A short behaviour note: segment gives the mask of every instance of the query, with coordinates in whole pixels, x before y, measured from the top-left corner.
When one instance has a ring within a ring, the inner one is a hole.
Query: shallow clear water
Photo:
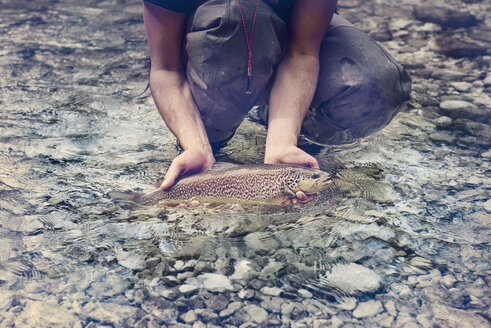
[[[111,199],[107,194],[113,190],[138,192],[151,190],[178,152],[148,93],[141,100],[122,97],[117,91],[136,94],[145,88],[149,63],[139,1],[57,1],[16,2],[0,0],[0,326],[35,327],[156,326],[160,325],[307,326],[486,327],[490,318],[490,193],[491,185],[489,56],[451,58],[436,50],[433,39],[448,32],[435,24],[421,22],[411,16],[412,6],[423,1],[396,2],[373,1],[361,10],[357,1],[341,1],[341,12],[364,30],[372,32],[385,26],[393,36],[382,44],[408,68],[413,78],[413,102],[385,130],[356,144],[342,147],[319,147],[302,140],[301,145],[316,155],[322,168],[336,174],[336,186],[301,208],[285,208],[229,205],[212,208],[178,209],[145,208]],[[265,135],[264,127],[248,119],[217,159],[242,163],[261,162]],[[454,29],[452,33],[489,43],[489,5],[470,0],[468,4],[440,3],[473,12],[481,21],[477,27]],[[445,101],[470,101],[464,109],[445,110]]]

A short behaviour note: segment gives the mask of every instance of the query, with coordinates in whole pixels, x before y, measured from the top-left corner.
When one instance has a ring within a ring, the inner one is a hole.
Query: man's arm
[[[167,172],[161,187],[165,189],[172,186],[178,176],[206,171],[213,165],[215,161],[205,129],[199,112],[190,91],[189,85],[184,75],[182,59],[182,44],[186,19],[186,14],[178,13],[144,2],[143,7],[143,13],[151,60],[150,86],[154,100],[160,114],[171,131],[178,139],[184,152],[174,159]]]
[[[290,32],[286,54],[279,66],[272,89],[269,102],[269,117],[265,156],[264,163],[278,163],[293,164],[318,168],[317,160],[297,147],[297,141],[305,114],[312,100],[316,88],[319,71],[319,52],[322,41],[332,18],[338,0],[296,0],[293,5],[290,26]]]

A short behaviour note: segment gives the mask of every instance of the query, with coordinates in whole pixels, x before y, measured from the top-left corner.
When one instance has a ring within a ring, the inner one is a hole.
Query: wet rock
[[[473,26],[478,22],[475,16],[470,13],[458,11],[443,7],[424,5],[418,5],[414,7],[413,13],[416,19],[425,22],[429,22],[438,24],[445,28],[452,27],[452,28]]]
[[[235,302],[229,303],[226,309],[222,310],[219,314],[220,317],[227,317],[231,315],[236,311],[243,307],[243,305],[241,302],[237,301]]]
[[[218,316],[213,310],[209,309],[204,309],[199,315],[199,316],[203,322],[208,323],[215,324],[219,323],[219,319]]]
[[[150,299],[145,302],[141,304],[142,309],[148,313],[160,319],[165,322],[172,322],[176,320],[179,313],[177,308],[172,302],[156,297],[150,297]]]
[[[268,232],[255,232],[251,233],[244,237],[244,240],[248,248],[249,248],[256,252],[269,254],[275,251],[278,247],[278,242],[272,234]]]
[[[301,303],[293,302],[289,303],[284,303],[281,307],[281,312],[282,316],[296,321],[301,320],[308,316],[308,312],[306,311]]]
[[[465,119],[461,118],[456,120],[455,119],[454,126],[464,131],[473,136],[485,138],[483,139],[491,141],[491,126],[488,125],[483,123],[472,121],[468,119]]]
[[[81,321],[72,313],[55,301],[28,301],[22,312],[18,313],[15,319],[15,327],[60,327],[64,326],[75,327],[82,327]]]
[[[450,36],[445,35],[437,38],[436,43],[438,47],[440,52],[445,55],[451,57],[459,58],[464,57],[473,57],[487,54],[488,48],[484,45],[475,41],[469,40],[457,39]]]
[[[238,294],[239,298],[244,299],[250,299],[254,297],[255,293],[253,290],[247,289],[241,289]]]
[[[457,281],[454,276],[450,275],[444,275],[440,281],[441,284],[447,288],[452,288],[456,282]]]
[[[350,311],[354,309],[357,305],[358,304],[357,300],[353,297],[346,297],[339,301],[339,303],[335,306],[338,308],[344,310]]]
[[[257,276],[258,272],[253,268],[253,262],[247,259],[241,259],[234,267],[234,272],[230,279],[235,280],[249,280]]]
[[[370,292],[375,291],[380,288],[381,277],[373,271],[361,265],[353,263],[347,264],[339,264],[334,266],[328,274],[327,272],[324,282],[329,285],[338,288],[347,293],[354,294],[360,292]]]
[[[265,280],[269,280],[275,278],[278,271],[279,271],[285,267],[285,263],[275,261],[274,259],[270,259],[269,263],[262,269],[260,273],[260,277]]]
[[[481,316],[473,313],[472,312],[454,308],[436,302],[431,305],[432,311],[434,315],[431,321],[432,326],[449,327],[488,327],[488,321]]]
[[[264,287],[263,288],[259,291],[265,295],[274,296],[280,296],[280,294],[284,291],[280,288],[276,287]]]
[[[394,301],[390,300],[389,300],[384,303],[384,306],[387,312],[392,316],[396,316],[396,310]]]
[[[113,303],[100,302],[98,303],[92,303],[84,307],[84,311],[88,311],[88,317],[91,319],[101,323],[106,323],[120,327],[134,324],[137,317],[137,313],[142,311],[136,307],[135,307]]]
[[[470,90],[472,88],[472,84],[467,82],[452,82],[451,85],[453,87],[457,90],[462,92],[466,92]]]
[[[234,290],[234,289],[230,281],[226,276],[218,274],[210,273],[206,273],[199,276],[198,275],[198,279],[203,283],[205,289],[212,292],[221,292],[230,291]]]
[[[229,303],[229,300],[224,295],[220,294],[219,295],[215,295],[209,298],[206,302],[207,307],[212,309],[216,311],[220,311],[226,308]]]
[[[429,135],[430,140],[435,141],[433,142],[438,142],[451,144],[455,142],[456,138],[456,136],[448,132],[444,131],[440,132],[436,132]]]
[[[186,284],[182,284],[184,285],[179,286],[179,288],[178,288],[181,293],[185,295],[189,295],[194,293],[198,291],[199,289],[200,288],[194,285]]]
[[[460,81],[468,75],[464,72],[454,70],[446,69],[436,69],[431,72],[431,77],[432,77],[439,80],[448,81]]]
[[[486,211],[490,213],[491,213],[491,199],[488,199],[484,204],[483,206]]]
[[[446,116],[442,116],[435,119],[435,123],[438,128],[445,129],[451,127],[453,121],[452,120],[452,119]]]
[[[197,319],[197,317],[196,313],[192,310],[189,311],[185,313],[180,315],[179,318],[183,321],[188,324],[194,323]]]
[[[311,299],[313,296],[313,294],[307,290],[302,288],[298,290],[298,294],[302,297],[307,299]]]
[[[268,318],[268,313],[262,308],[256,305],[249,305],[245,307],[244,308],[244,309],[254,322],[258,323],[262,323],[263,322]]]
[[[357,308],[353,311],[353,316],[357,318],[372,316],[382,311],[382,304],[377,300],[369,300],[371,301],[364,302],[359,304]]]

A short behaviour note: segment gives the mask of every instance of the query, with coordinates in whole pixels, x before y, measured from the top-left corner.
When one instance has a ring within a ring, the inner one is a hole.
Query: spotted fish
[[[142,205],[177,204],[194,200],[212,203],[236,203],[249,204],[278,205],[288,198],[295,197],[296,191],[302,191],[308,195],[312,195],[327,188],[332,182],[330,174],[320,170],[288,165],[260,164],[246,165],[224,164],[220,163],[205,173],[195,175],[181,179],[174,186],[165,190],[157,189],[150,193],[133,195],[131,200]]]

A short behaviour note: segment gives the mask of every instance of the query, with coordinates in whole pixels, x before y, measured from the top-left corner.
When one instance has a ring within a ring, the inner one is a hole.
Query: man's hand
[[[297,147],[293,145],[275,146],[271,145],[267,145],[266,150],[264,162],[266,164],[289,164],[303,166],[312,168],[319,169],[318,161],[312,156]],[[282,205],[287,205],[291,204],[295,205],[306,202],[310,201],[314,196],[307,196],[303,191],[297,191],[296,198],[291,198],[282,203]]]
[[[167,189],[173,185],[178,177],[182,177],[207,171],[215,162],[215,158],[210,150],[205,150],[190,148],[182,153],[173,160],[168,170],[160,187],[162,189]]]

